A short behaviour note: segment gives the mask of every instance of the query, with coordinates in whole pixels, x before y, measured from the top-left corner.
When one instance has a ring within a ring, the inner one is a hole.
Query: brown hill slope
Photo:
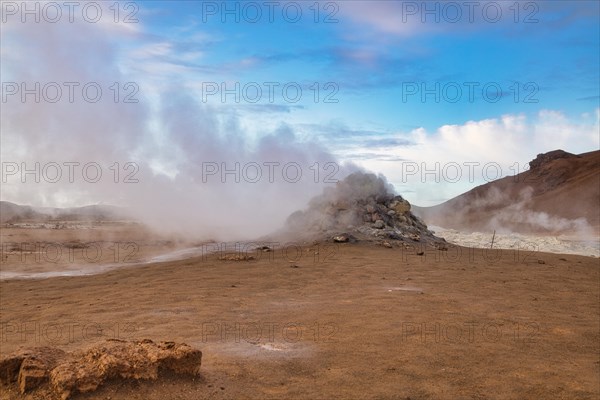
[[[530,164],[529,170],[514,176],[510,176],[482,185],[454,198],[434,207],[419,208],[415,207],[415,213],[425,220],[427,224],[468,231],[489,231],[493,230],[548,234],[571,234],[578,233],[591,234],[600,232],[600,150],[576,155],[559,150],[539,155]]]

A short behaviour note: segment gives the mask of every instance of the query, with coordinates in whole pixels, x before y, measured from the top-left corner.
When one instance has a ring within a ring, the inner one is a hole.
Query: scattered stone
[[[192,376],[198,375],[201,363],[202,352],[183,343],[165,342],[156,343],[148,339],[137,341],[129,341],[114,339],[109,339],[81,352],[67,353],[58,349],[47,347],[40,347],[27,350],[21,350],[0,359],[0,380],[8,385],[16,383],[21,394],[43,387],[64,400],[75,394],[94,391],[106,382],[121,379],[157,379],[160,372],[168,370],[178,374]]]
[[[299,266],[295,264],[291,264],[290,267],[293,268],[299,268]]]
[[[540,259],[539,261],[538,259],[538,264],[545,264],[545,261]]]
[[[399,234],[395,232],[387,232],[387,236],[389,239],[396,240],[402,240],[403,237]]]
[[[223,256],[219,257],[219,260],[226,261],[246,261],[255,260],[255,257],[250,255],[242,254],[228,254]]]
[[[419,257],[420,256],[424,255],[424,252],[422,251],[420,251],[416,253]]]
[[[266,246],[260,246],[255,249],[263,252],[269,252],[273,251],[271,247],[264,245]]]
[[[379,229],[383,229],[385,227],[385,223],[381,220],[376,220],[374,224],[374,228]]]
[[[382,241],[382,246],[383,246],[387,248],[392,248],[392,246],[389,242],[385,241],[383,243]]]
[[[349,237],[345,235],[339,235],[333,237],[333,241],[337,243],[344,243],[349,242]]]

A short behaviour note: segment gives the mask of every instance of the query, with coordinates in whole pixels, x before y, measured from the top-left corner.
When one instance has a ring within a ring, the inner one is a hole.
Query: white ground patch
[[[528,235],[513,233],[508,234],[502,233],[496,233],[494,240],[493,248],[544,252],[562,254],[573,254],[596,257],[600,257],[600,238],[594,238],[584,239],[575,237],[561,236],[544,236]],[[434,231],[436,235],[444,238],[450,243],[466,247],[481,248],[490,248],[492,239],[492,234],[488,233],[474,232],[470,233],[434,226],[429,226],[430,230]]]

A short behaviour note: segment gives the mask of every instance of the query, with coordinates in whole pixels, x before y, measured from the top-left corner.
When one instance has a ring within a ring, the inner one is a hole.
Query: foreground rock
[[[93,391],[109,380],[120,379],[146,380],[157,379],[160,372],[167,371],[182,375],[195,376],[199,374],[202,352],[185,344],[169,342],[156,343],[147,339],[139,341],[128,341],[109,339],[82,352],[66,353],[61,350],[47,347],[42,347],[18,351],[0,360],[0,381],[7,385],[17,385],[19,391],[23,394],[34,389],[44,389],[54,394],[56,398],[68,399],[71,395]]]
[[[420,219],[412,213],[410,203],[401,196],[395,195],[391,186],[381,177],[371,174],[358,172],[350,175],[334,187],[326,189],[323,194],[311,200],[308,209],[294,213],[288,219],[283,234],[297,238],[323,240],[331,240],[338,243],[343,243],[357,240],[378,241],[383,245],[383,240],[390,245],[390,241],[413,244],[418,243],[444,247],[445,240],[435,236]]]

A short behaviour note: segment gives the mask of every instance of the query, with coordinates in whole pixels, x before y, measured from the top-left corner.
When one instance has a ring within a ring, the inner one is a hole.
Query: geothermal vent
[[[411,204],[399,195],[394,194],[392,186],[386,182],[384,178],[368,173],[357,172],[350,175],[330,188],[326,188],[322,194],[312,199],[306,210],[295,212],[287,218],[284,234],[293,235],[302,239],[333,240],[337,242],[360,240],[371,241],[375,240],[398,241],[408,243],[427,243],[439,248],[444,247],[445,240],[435,236],[420,219],[411,213]]]

